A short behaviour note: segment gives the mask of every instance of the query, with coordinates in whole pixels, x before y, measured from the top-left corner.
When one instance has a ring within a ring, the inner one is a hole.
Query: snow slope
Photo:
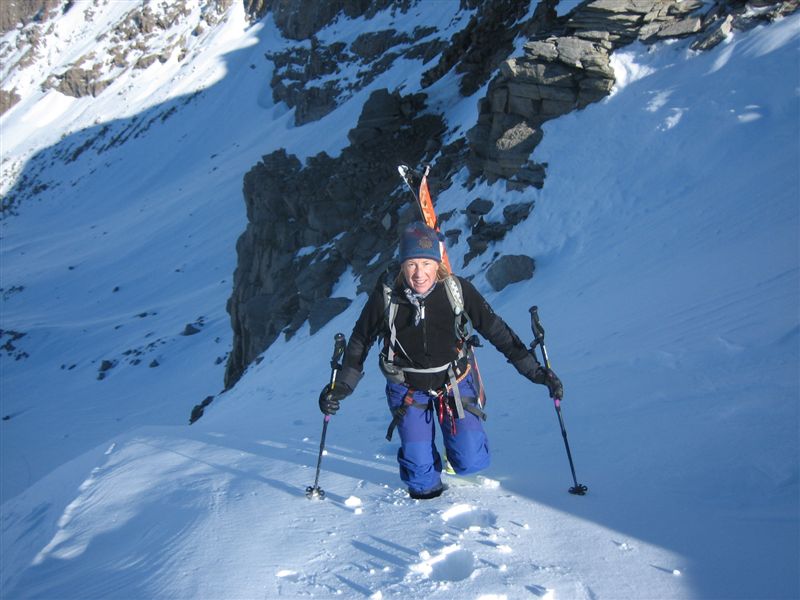
[[[787,598],[799,598],[798,400],[800,129],[798,62],[799,16],[742,34],[708,54],[691,54],[684,43],[631,48],[615,57],[623,84],[609,100],[548,124],[536,159],[550,164],[544,190],[508,194],[500,186],[452,187],[437,200],[442,212],[478,195],[503,204],[535,199],[535,212],[495,248],[536,257],[536,277],[494,293],[485,282],[480,258],[463,270],[524,339],[530,338],[528,307],[538,304],[553,365],[566,384],[564,414],[579,480],[590,487],[584,498],[565,493],[572,482],[558,424],[544,389],[526,382],[490,347],[479,354],[489,397],[488,429],[494,457],[484,486],[453,479],[445,496],[425,503],[408,499],[396,473],[396,443],[383,439],[388,418],[373,357],[365,379],[330,424],[320,482],[328,497],[312,503],[303,492],[313,482],[322,422],[315,400],[327,378],[333,334],[351,328],[365,297],[311,338],[305,328],[290,341],[276,344],[192,426],[184,425],[190,406],[221,385],[222,365],[214,362],[231,344],[224,309],[235,261],[235,238],[245,225],[240,178],[260,155],[284,144],[291,152],[315,139],[334,149],[358,116],[357,98],[320,122],[293,129],[290,112],[268,100],[263,51],[283,42],[269,22],[247,29],[236,7],[227,22],[228,43],[194,63],[199,78],[217,68],[222,51],[227,74],[183,106],[176,115],[124,145],[56,172],[66,183],[2,222],[3,329],[27,332],[16,344],[31,355],[18,361],[3,355],[2,424],[2,598],[125,598]],[[36,106],[21,105],[0,120],[10,155],[31,159],[10,127]],[[404,64],[386,73],[362,93],[402,80]],[[102,381],[95,377],[103,359],[119,361]],[[130,364],[126,348],[142,348],[143,364]],[[467,249],[464,243],[449,250],[456,265]],[[180,336],[186,323],[198,323],[200,334]],[[472,114],[466,102],[453,106],[453,114]],[[336,293],[356,289],[352,281],[342,280]],[[431,90],[447,105],[444,86]]]

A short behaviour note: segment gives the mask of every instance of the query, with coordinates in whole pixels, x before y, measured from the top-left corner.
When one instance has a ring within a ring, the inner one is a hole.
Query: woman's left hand
[[[547,385],[551,398],[561,400],[563,399],[563,386],[560,380],[553,370],[541,367],[536,371],[533,381],[540,384]]]

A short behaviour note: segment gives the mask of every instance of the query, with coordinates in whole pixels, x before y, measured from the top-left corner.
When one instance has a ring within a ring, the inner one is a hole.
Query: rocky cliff
[[[323,43],[316,34],[340,16],[367,20],[383,10],[408,11],[417,3],[411,0],[371,2],[352,0],[320,1],[300,12],[290,0],[245,0],[253,20],[270,13],[285,37],[299,41],[298,46],[268,57],[276,65],[271,84],[274,98],[294,108],[297,125],[321,118],[372,81],[395,60],[422,57],[430,65],[417,85],[423,92],[406,96],[394,89],[376,90],[365,104],[357,126],[349,134],[350,144],[337,159],[321,154],[304,163],[280,150],[266,157],[247,174],[243,187],[249,223],[237,246],[239,259],[228,309],[236,338],[227,365],[226,386],[233,385],[250,363],[280,335],[291,336],[308,320],[312,333],[348,306],[350,299],[330,297],[335,283],[349,267],[360,283],[359,291],[370,290],[379,274],[390,267],[400,228],[416,214],[404,203],[395,168],[398,163],[432,164],[434,193],[449,186],[449,178],[466,166],[471,178],[505,182],[508,189],[545,186],[546,165],[535,163],[535,148],[542,138],[542,123],[606,98],[616,80],[609,59],[615,50],[637,40],[646,43],[692,36],[694,49],[701,51],[720,43],[733,28],[746,28],[797,10],[798,2],[702,2],[698,0],[596,0],[583,2],[559,17],[557,0],[530,2],[526,0],[462,1],[461,10],[471,14],[464,27],[448,39],[438,38],[435,31],[421,27],[410,33],[386,29],[365,32],[352,42]],[[447,214],[442,218],[449,241],[465,237],[469,248],[465,263],[486,252],[515,225],[532,213],[532,205],[507,206],[501,222],[486,222],[492,203],[476,197],[463,199],[470,231],[447,228]],[[489,81],[484,98],[479,98],[479,118],[465,137],[445,142],[446,118],[427,107],[425,89],[449,73],[457,74],[460,94],[470,97]],[[486,277],[496,289],[533,275],[535,264],[531,257],[494,257]],[[343,64],[358,65],[359,78],[346,80],[341,74]]]
[[[349,134],[351,144],[337,159],[321,153],[304,164],[280,150],[264,157],[245,177],[244,188],[249,224],[237,244],[239,260],[234,279],[234,291],[228,305],[236,340],[229,359],[226,383],[230,386],[252,360],[281,334],[290,336],[308,319],[313,332],[349,305],[349,298],[329,298],[334,284],[349,266],[361,276],[362,288],[370,287],[392,259],[395,232],[403,218],[396,182],[396,165],[405,161],[416,163],[434,155],[444,126],[440,117],[422,114],[425,99],[420,95],[406,97],[380,89],[367,100],[357,126]]]
[[[165,2],[159,5],[130,3],[130,9],[109,33],[97,39],[95,47],[73,60],[67,68],[49,73],[39,85],[43,90],[54,89],[65,95],[77,98],[88,96],[96,97],[124,72],[145,69],[157,61],[164,63],[174,54],[182,61],[192,44],[188,38],[195,38],[216,25],[234,0],[201,0],[198,12],[194,11],[181,2]],[[20,99],[16,89],[7,87],[4,81],[9,73],[30,66],[36,58],[53,50],[46,48],[45,38],[55,36],[54,20],[61,14],[82,11],[82,18],[89,21],[93,20],[95,11],[90,3],[67,0],[22,0],[15,2],[0,2],[0,34],[17,28],[18,32],[14,44],[0,43],[0,57],[3,86],[0,90],[0,114],[4,113]],[[173,35],[168,43],[164,43],[164,34],[171,30],[192,32]]]

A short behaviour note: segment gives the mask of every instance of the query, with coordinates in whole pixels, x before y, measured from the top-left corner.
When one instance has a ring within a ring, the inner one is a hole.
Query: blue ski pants
[[[435,429],[439,420],[447,459],[456,474],[470,474],[486,468],[491,464],[488,441],[481,419],[470,412],[464,410],[464,418],[458,419],[455,411],[441,410],[435,393],[414,390],[411,397],[415,403],[425,405],[425,407],[409,406],[397,427],[401,442],[397,455],[401,480],[414,492],[426,492],[441,486],[442,459],[435,444]],[[392,411],[402,406],[409,391],[406,385],[388,382],[386,388],[387,402]],[[476,403],[477,392],[470,372],[458,385],[463,400]],[[452,394],[448,399],[453,407]]]

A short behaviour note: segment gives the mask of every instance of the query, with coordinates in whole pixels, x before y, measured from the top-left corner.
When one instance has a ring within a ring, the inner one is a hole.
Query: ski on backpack
[[[427,181],[427,177],[430,171],[430,166],[426,166],[424,171],[421,175],[406,165],[399,165],[398,171],[414,197],[424,223],[435,231],[440,232],[438,220],[434,208],[432,199]],[[452,271],[444,242],[440,240],[440,248],[443,263]]]
[[[398,171],[401,177],[411,192],[417,203],[419,200],[418,190],[421,178],[419,174],[406,165],[398,165]]]

